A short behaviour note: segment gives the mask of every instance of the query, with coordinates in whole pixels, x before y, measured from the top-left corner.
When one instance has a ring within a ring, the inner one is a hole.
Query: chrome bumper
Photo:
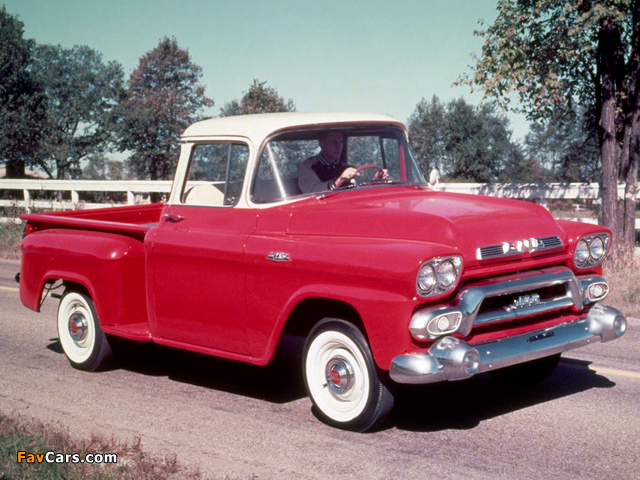
[[[611,307],[596,303],[587,316],[577,321],[525,334],[494,341],[471,345],[455,337],[443,337],[434,343],[427,353],[406,354],[395,357],[390,365],[390,376],[395,382],[405,384],[422,384],[465,379],[475,374],[529,361],[574,349],[596,342],[607,342],[620,337],[625,333],[627,324],[625,314]]]

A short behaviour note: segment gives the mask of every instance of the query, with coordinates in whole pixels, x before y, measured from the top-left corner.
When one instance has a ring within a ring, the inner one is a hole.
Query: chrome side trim
[[[389,371],[391,379],[398,383],[409,384],[420,384],[433,383],[447,380],[452,381],[470,377],[460,358],[471,352],[476,352],[479,356],[479,365],[476,372],[484,372],[517,364],[563,352],[597,342],[607,342],[621,337],[626,332],[626,318],[623,313],[611,307],[596,304],[586,317],[576,321],[508,338],[468,346],[464,341],[451,337],[444,337],[439,340],[425,353],[419,353],[399,355],[392,360]],[[463,355],[447,356],[443,356],[438,353],[445,341],[453,338],[455,350],[465,353]]]
[[[421,310],[415,313],[411,320],[409,328],[413,337],[419,339],[433,339],[426,328],[428,324],[435,316],[451,312],[461,312],[463,317],[458,331],[461,335],[468,336],[474,326],[539,314],[565,308],[570,308],[576,312],[582,311],[586,305],[593,303],[588,297],[589,286],[595,283],[607,283],[603,277],[595,276],[576,277],[572,271],[565,267],[556,267],[548,269],[497,278],[480,285],[469,287],[461,291],[457,298],[458,306]],[[545,301],[529,304],[516,308],[510,308],[479,314],[480,309],[485,299],[511,294],[522,293],[558,285],[566,285],[566,294]]]

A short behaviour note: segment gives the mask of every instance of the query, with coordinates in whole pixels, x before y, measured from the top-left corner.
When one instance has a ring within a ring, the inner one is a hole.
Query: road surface
[[[99,433],[129,441],[140,435],[146,451],[155,454],[177,453],[180,463],[199,466],[204,475],[245,477],[255,473],[262,479],[414,479],[439,478],[490,479],[562,479],[640,478],[640,319],[631,319],[627,335],[616,342],[595,345],[565,354],[553,376],[527,392],[508,391],[484,373],[468,381],[400,389],[393,414],[382,428],[367,435],[341,431],[323,425],[313,415],[301,381],[299,343],[287,341],[274,364],[261,368],[150,345],[126,349],[127,355],[115,369],[95,374],[73,370],[62,353],[55,326],[57,299],[47,299],[41,314],[22,307],[13,275],[19,270],[19,263],[0,260],[0,410],[62,425],[75,435]]]

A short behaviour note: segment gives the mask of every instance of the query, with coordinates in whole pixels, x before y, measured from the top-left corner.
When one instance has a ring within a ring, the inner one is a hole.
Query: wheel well
[[[63,280],[64,290],[65,292],[69,291],[73,291],[79,293],[84,294],[90,298],[91,298],[91,296],[88,290],[83,284],[71,281],[69,281]]]
[[[50,295],[54,298],[61,298],[61,295],[68,291],[74,291],[85,295],[91,298],[89,291],[83,284],[58,278],[48,278],[45,282],[41,296],[41,301],[40,305],[42,306],[46,298]],[[64,289],[60,292],[56,291],[61,288]]]
[[[298,304],[290,314],[284,327],[283,334],[293,335],[306,337],[315,324],[324,318],[339,318],[350,322],[360,329],[363,335],[367,336],[361,317],[355,308],[347,303],[335,300],[322,298],[309,298]]]

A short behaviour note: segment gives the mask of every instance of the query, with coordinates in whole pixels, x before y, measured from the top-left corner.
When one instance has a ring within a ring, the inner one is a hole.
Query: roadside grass
[[[0,259],[20,259],[20,243],[23,236],[24,226],[10,221],[6,223],[0,223]]]
[[[603,302],[622,311],[628,316],[633,317],[640,317],[640,258],[636,257],[632,260],[621,264],[608,261],[604,263],[604,276],[610,284],[610,293]]]
[[[25,419],[17,415],[7,415],[0,412],[0,479],[33,480],[55,480],[83,478],[90,478],[106,480],[117,479],[202,479],[199,470],[181,466],[175,456],[163,457],[154,457],[144,452],[139,437],[131,444],[111,438],[94,435],[87,439],[79,440],[74,439],[63,429],[35,420]],[[81,460],[88,454],[117,454],[117,463],[46,463],[27,463],[26,459],[18,463],[18,452],[43,455],[50,451],[56,454],[78,454]]]

